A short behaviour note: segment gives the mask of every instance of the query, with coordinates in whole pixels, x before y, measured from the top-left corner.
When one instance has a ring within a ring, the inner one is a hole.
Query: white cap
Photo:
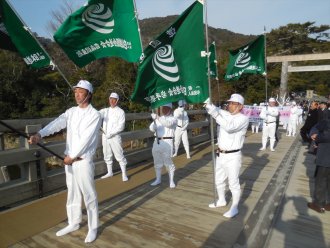
[[[180,100],[179,99],[178,104],[181,108],[182,106],[186,105],[186,101],[184,100]]]
[[[296,102],[294,101],[292,101],[292,105],[296,105]]]
[[[257,106],[256,102],[255,104],[254,102],[253,106]]]
[[[244,98],[239,94],[235,94],[237,93],[233,94],[232,94],[229,100],[226,101],[229,102],[236,102],[241,104],[244,105]]]
[[[275,98],[269,98],[269,102],[276,102]]]
[[[119,95],[117,93],[113,92],[112,92],[109,97],[110,98],[115,98],[119,100]]]
[[[73,89],[78,88],[82,88],[87,90],[91,93],[93,93],[93,87],[91,83],[86,80],[80,80],[77,85],[73,86]]]
[[[172,103],[168,103],[161,106],[166,107],[172,108]]]

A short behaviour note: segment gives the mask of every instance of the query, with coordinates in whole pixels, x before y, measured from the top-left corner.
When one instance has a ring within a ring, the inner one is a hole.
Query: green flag
[[[216,49],[215,42],[213,42],[209,47],[209,51],[210,55],[209,59],[210,67],[210,77],[212,77],[216,79],[218,79],[217,65],[216,54]]]
[[[139,102],[147,106],[151,105],[153,109],[166,103],[173,102],[183,99],[190,103],[200,103],[205,101],[208,97],[208,91],[207,76],[205,72],[206,57],[201,57],[201,52],[205,50],[203,23],[203,5],[202,1],[195,1],[189,8],[182,13],[176,21],[146,47],[144,51],[145,57],[143,61],[139,65],[137,78],[134,91],[131,97],[133,101]]]
[[[39,68],[51,65],[50,64],[50,59],[43,49],[42,49],[37,41],[29,31],[28,27],[25,26],[12,8],[7,2],[6,0],[0,0],[0,48],[13,51],[18,51],[21,56],[24,60],[26,64],[34,68]]]
[[[225,80],[229,81],[230,80],[236,80],[240,78],[241,74],[245,73],[258,74],[265,74],[265,58],[264,35],[260,35],[257,39],[235,50],[230,51],[230,59],[229,64],[226,71]]]
[[[82,7],[67,18],[54,35],[54,39],[58,43],[73,62],[80,67],[82,67],[99,58],[115,56],[120,57],[130,62],[137,62],[141,56],[142,52],[141,43],[138,28],[137,18],[135,15],[133,0],[89,0],[88,4]]]

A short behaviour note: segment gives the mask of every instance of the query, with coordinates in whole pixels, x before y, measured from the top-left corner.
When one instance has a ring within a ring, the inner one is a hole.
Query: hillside
[[[141,35],[143,47],[146,47],[148,43],[158,36],[162,32],[174,22],[178,18],[177,14],[165,17],[157,17],[144,19],[139,21],[141,31]],[[238,47],[247,42],[255,38],[255,36],[247,35],[240,34],[232,32],[226,29],[214,28],[209,26],[208,32],[209,34],[209,42],[215,41],[218,47],[227,48],[229,47],[232,48]]]

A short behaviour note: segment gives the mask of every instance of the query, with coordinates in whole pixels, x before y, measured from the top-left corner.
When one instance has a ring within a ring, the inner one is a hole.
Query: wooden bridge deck
[[[310,202],[312,173],[314,167],[313,156],[306,154],[305,147],[300,146],[299,140],[282,135],[275,152],[259,151],[261,136],[260,134],[248,134],[243,151],[243,165],[240,178],[242,190],[242,197],[239,208],[239,215],[229,220],[221,216],[231,205],[218,209],[209,209],[208,204],[213,201],[213,170],[209,143],[194,147],[192,159],[187,160],[184,154],[174,159],[177,169],[175,176],[177,187],[173,189],[168,188],[168,178],[164,170],[163,181],[160,187],[149,187],[150,181],[154,179],[153,161],[148,161],[141,165],[129,170],[130,181],[123,183],[120,174],[108,179],[98,179],[96,183],[100,202],[100,225],[97,239],[88,247],[258,247],[297,247],[330,247],[330,212],[319,214],[308,209],[305,203]],[[0,247],[84,247],[84,238],[87,233],[86,216],[79,230],[62,237],[56,237],[55,232],[66,225],[65,203],[66,193],[62,192],[53,196],[41,199],[28,205],[0,213]],[[296,157],[291,155],[296,153]]]

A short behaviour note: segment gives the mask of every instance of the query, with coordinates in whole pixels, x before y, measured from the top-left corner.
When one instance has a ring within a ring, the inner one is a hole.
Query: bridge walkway
[[[239,209],[239,215],[232,219],[223,218],[222,214],[229,209],[230,204],[224,208],[212,209],[208,208],[208,204],[213,201],[213,170],[210,143],[201,144],[192,149],[192,159],[187,160],[183,154],[173,159],[177,168],[175,176],[177,187],[173,189],[168,188],[168,178],[164,169],[161,186],[152,188],[149,184],[154,178],[153,161],[146,161],[142,164],[129,170],[130,180],[122,183],[120,173],[109,179],[97,179],[96,183],[100,204],[100,225],[97,239],[88,247],[259,247],[330,247],[330,213],[318,214],[307,208],[306,203],[311,200],[312,181],[314,164],[312,155],[307,154],[305,147],[301,145],[299,137],[286,137],[281,130],[280,139],[275,152],[265,151],[257,151],[260,147],[261,135],[248,133],[243,151],[243,164],[240,177],[242,193]],[[85,215],[80,229],[68,235],[58,238],[54,233],[66,225],[65,201],[66,195],[65,191],[23,206],[0,213],[0,247],[84,247],[84,239],[87,232],[86,217]],[[230,192],[226,196],[230,201]]]

